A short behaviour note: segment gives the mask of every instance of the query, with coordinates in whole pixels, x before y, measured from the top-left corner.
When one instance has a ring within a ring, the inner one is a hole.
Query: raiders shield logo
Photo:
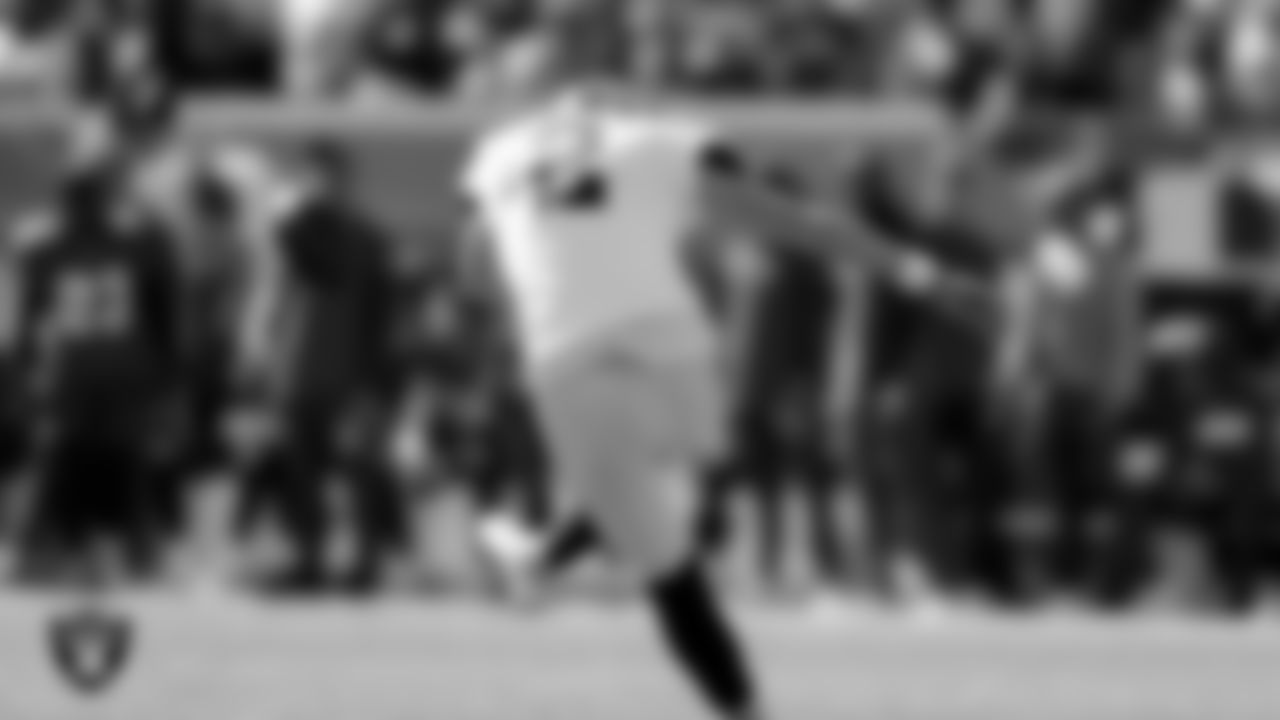
[[[82,612],[57,618],[50,627],[49,647],[55,667],[72,687],[83,693],[92,694],[108,689],[126,666],[132,647],[132,629],[127,619],[93,612]]]

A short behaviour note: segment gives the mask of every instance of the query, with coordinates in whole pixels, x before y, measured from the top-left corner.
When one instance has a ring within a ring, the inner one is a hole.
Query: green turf
[[[0,602],[0,717],[4,720],[413,720],[694,720],[705,717],[653,647],[642,616],[630,611],[566,610],[540,618],[514,616],[481,608],[398,604],[359,610],[348,607],[266,610],[154,602],[139,611],[143,630],[141,651],[126,681],[107,699],[90,702],[68,694],[47,667],[40,642],[42,611],[35,603]],[[1022,622],[971,619],[944,626],[919,627],[898,619],[871,615],[819,622],[801,615],[753,611],[747,614],[780,720],[1272,720],[1280,716],[1280,626],[1145,621],[1123,624],[1074,619]]]

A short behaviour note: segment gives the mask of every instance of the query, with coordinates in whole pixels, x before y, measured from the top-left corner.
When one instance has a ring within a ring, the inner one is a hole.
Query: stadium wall
[[[186,118],[189,138],[197,144],[226,140],[283,148],[307,138],[326,137],[343,140],[357,152],[366,197],[382,217],[401,233],[422,234],[449,224],[456,215],[457,201],[453,186],[460,156],[475,133],[502,115],[502,107],[420,106],[336,109],[326,105],[271,106],[211,101],[190,109]],[[852,106],[840,104],[797,111],[786,108],[719,106],[709,111],[735,132],[765,150],[803,157],[815,167],[837,169],[842,161],[875,143],[916,141],[937,136],[940,125],[931,113],[915,105]],[[39,199],[53,179],[70,114],[60,109],[16,107],[0,114],[0,218]]]
[[[303,138],[321,136],[344,139],[357,151],[365,176],[364,188],[371,203],[401,233],[426,234],[451,224],[457,203],[451,184],[462,150],[475,132],[503,114],[501,107],[407,105],[401,108],[336,108],[326,105],[272,105],[210,100],[192,107],[186,119],[192,141],[200,143],[226,139],[286,147]],[[854,105],[843,103],[777,106],[752,104],[711,106],[707,111],[761,150],[801,158],[809,168],[835,170],[866,149],[884,144],[946,141],[941,119],[931,110],[913,103]],[[1214,188],[1234,154],[1225,153],[1213,158],[1154,166],[1147,176],[1144,208],[1147,232],[1145,272],[1156,277],[1200,281],[1232,273],[1230,264],[1222,260],[1215,244]],[[8,105],[0,113],[0,220],[42,198],[57,170],[71,114],[63,108],[35,105]],[[1234,156],[1256,156],[1256,143]]]

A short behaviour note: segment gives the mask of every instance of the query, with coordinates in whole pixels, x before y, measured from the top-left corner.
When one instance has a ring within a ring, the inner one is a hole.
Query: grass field
[[[694,720],[705,717],[654,648],[643,617],[635,611],[575,608],[530,618],[476,606],[389,604],[367,607],[264,608],[235,605],[197,605],[155,599],[137,607],[142,643],[127,678],[107,697],[89,701],[69,694],[47,664],[41,636],[46,611],[39,603],[9,599],[0,604],[0,720]],[[1272,720],[1280,716],[1280,623],[1188,623],[1172,620],[1106,621],[1064,617],[1029,621],[968,618],[945,625],[918,626],[899,618],[870,614],[820,621],[798,614],[758,609],[742,611],[764,664],[778,720]]]

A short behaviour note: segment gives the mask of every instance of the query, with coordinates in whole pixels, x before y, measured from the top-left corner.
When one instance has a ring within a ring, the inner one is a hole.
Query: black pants
[[[91,431],[71,430],[64,433],[43,450],[38,461],[39,480],[28,548],[35,558],[46,558],[55,563],[84,563],[99,545],[106,543],[123,549],[132,570],[140,574],[151,568],[157,557],[154,505],[150,490],[150,468],[144,444],[136,439]]]
[[[216,382],[216,378],[198,374],[184,395],[173,402],[172,435],[167,438],[163,453],[158,454],[153,474],[153,497],[161,530],[169,538],[180,539],[189,531],[188,502],[200,483],[206,481],[231,465],[230,454],[225,442],[224,423],[229,405],[229,394],[225,385]]]
[[[778,580],[781,576],[786,537],[791,529],[787,526],[789,491],[793,491],[804,501],[808,522],[807,549],[824,581],[843,581],[848,569],[848,548],[842,544],[838,516],[838,476],[821,417],[821,387],[812,375],[794,377],[770,378],[757,384],[754,395],[746,399],[734,418],[732,454],[714,471],[702,521],[703,538],[712,551],[724,543],[730,530],[727,515],[727,499],[735,488],[747,489],[758,518],[762,544],[761,570],[766,580]]]
[[[11,496],[13,486],[29,457],[28,450],[28,439],[24,423],[14,418],[6,418],[0,415],[0,538],[9,539],[15,529],[3,523],[13,515],[4,504]]]
[[[1122,575],[1135,572],[1142,538],[1135,535],[1144,500],[1124,485],[1115,471],[1118,441],[1123,429],[1120,418],[1105,399],[1087,392],[1064,390],[1055,394],[1048,409],[1045,426],[1046,440],[1042,474],[1047,495],[1046,500],[1055,512],[1056,528],[1050,561],[1053,580],[1059,587],[1094,600],[1104,600],[1121,593]]]
[[[223,424],[232,400],[231,382],[226,369],[230,363],[224,360],[224,354],[215,347],[207,350],[208,355],[194,373],[185,402],[187,430],[182,455],[182,462],[193,474],[223,467],[229,459]]]
[[[928,383],[926,379],[910,377],[886,378],[873,387],[865,425],[866,491],[871,528],[873,580],[891,590],[885,562],[905,552],[922,559],[940,585],[949,589],[1000,589],[1008,582],[1007,558],[1003,556],[999,525],[1011,493],[1008,464],[990,412],[989,398],[976,385]]]
[[[399,488],[378,450],[378,439],[385,439],[383,417],[374,409],[353,410],[347,405],[307,405],[290,414],[284,438],[247,475],[238,521],[242,534],[263,520],[278,522],[295,548],[295,572],[317,578],[328,575],[324,565],[324,550],[336,519],[328,500],[336,494],[351,504],[341,509],[354,520],[359,544],[357,563],[359,571],[372,572],[386,552],[402,546],[407,540],[408,519]],[[341,438],[352,423],[363,425],[354,431],[368,440],[349,444]]]
[[[1252,422],[1255,429],[1253,437],[1238,446],[1214,448],[1201,443],[1191,464],[1199,479],[1199,491],[1187,493],[1207,551],[1217,595],[1223,607],[1229,610],[1246,610],[1261,600],[1264,591],[1277,584],[1269,568],[1280,502],[1274,484],[1271,451],[1267,443],[1275,432],[1270,430],[1266,410],[1247,400],[1238,401],[1233,409]]]

